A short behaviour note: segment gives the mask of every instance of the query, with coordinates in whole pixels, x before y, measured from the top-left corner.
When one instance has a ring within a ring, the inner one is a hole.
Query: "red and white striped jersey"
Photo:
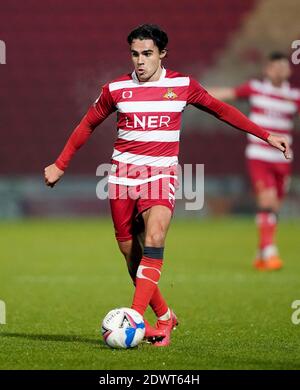
[[[295,116],[300,110],[300,90],[291,87],[289,82],[284,82],[281,87],[276,87],[272,85],[271,81],[267,79],[262,80],[253,79],[246,83],[235,88],[235,93],[238,98],[248,98],[251,110],[248,118],[258,125],[262,127],[271,133],[276,134],[285,135],[291,146],[292,140],[293,121]],[[283,162],[288,163],[292,160],[287,160],[281,152],[253,135],[248,134],[248,144],[246,148],[246,157],[252,159],[274,162]]]
[[[112,157],[113,166],[109,179],[109,183],[129,185],[138,185],[165,177],[176,177],[176,167],[178,163],[179,144],[182,114],[187,104],[191,103],[208,104],[211,97],[196,81],[177,72],[163,68],[159,81],[149,82],[139,82],[135,72],[120,77],[105,85],[94,106],[96,110],[101,110],[104,106],[111,112],[117,110],[117,138],[115,142]]]
[[[55,162],[56,166],[62,170],[67,168],[74,154],[88,139],[96,127],[112,113],[117,111],[117,137],[114,147],[112,158],[113,165],[109,179],[110,183],[134,186],[166,177],[176,178],[176,168],[178,163],[179,143],[182,115],[186,106],[190,104],[211,114],[238,129],[255,135],[265,141],[268,139],[269,133],[251,121],[235,108],[214,98],[196,81],[188,76],[163,68],[160,79],[152,82],[139,82],[135,72],[120,77],[104,86],[98,99],[89,109],[69,138],[63,150]]]

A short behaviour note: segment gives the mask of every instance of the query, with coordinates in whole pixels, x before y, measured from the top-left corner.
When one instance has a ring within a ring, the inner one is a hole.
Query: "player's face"
[[[273,61],[269,62],[266,67],[266,74],[269,79],[275,84],[279,84],[289,79],[291,75],[291,67],[289,61],[286,59],[280,59],[282,60]]]
[[[131,56],[138,79],[142,82],[149,81],[155,81],[159,79],[161,72],[161,60],[166,56],[166,52],[164,49],[161,53],[158,48],[154,43],[153,39],[146,39],[142,40],[138,39],[134,39],[132,43],[130,48]]]

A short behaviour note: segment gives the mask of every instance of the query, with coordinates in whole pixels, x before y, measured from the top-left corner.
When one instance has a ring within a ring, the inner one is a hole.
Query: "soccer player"
[[[165,69],[162,65],[162,60],[166,57],[168,38],[166,33],[157,26],[145,24],[138,27],[130,33],[127,39],[134,68],[133,72],[123,75],[104,85],[98,98],[72,133],[60,155],[54,163],[45,168],[45,181],[48,186],[54,186],[62,176],[75,152],[84,144],[99,124],[112,113],[118,111],[117,122],[118,136],[114,146],[111,171],[109,177],[109,197],[116,238],[121,252],[125,257],[129,272],[135,285],[132,307],[143,316],[149,304],[157,316],[156,327],[151,327],[146,321],[146,337],[152,339],[155,346],[165,346],[169,344],[171,332],[177,323],[176,315],[168,306],[158,287],[163,262],[165,241],[175,204],[176,172],[178,161],[179,140],[182,112],[189,103],[208,112],[238,129],[251,133],[272,145],[289,157],[289,147],[285,137],[272,135],[252,122],[235,108],[214,98],[196,81],[175,71]],[[144,231],[143,246],[136,244]]]
[[[275,240],[275,234],[278,218],[277,216],[285,194],[287,190],[291,171],[291,159],[287,160],[280,152],[255,136],[248,134],[248,144],[246,148],[246,156],[248,172],[256,195],[257,212],[256,221],[259,238],[257,254],[253,264],[257,270],[276,270],[282,268],[282,263]],[[291,146],[292,140],[293,118],[300,110],[300,90],[291,87],[288,81],[291,75],[291,67],[287,56],[279,52],[274,52],[269,55],[264,71],[265,76],[263,80],[254,79],[234,88],[212,88],[209,92],[215,97],[221,100],[248,99],[251,109],[249,118],[255,123],[271,133],[277,135],[284,135]]]

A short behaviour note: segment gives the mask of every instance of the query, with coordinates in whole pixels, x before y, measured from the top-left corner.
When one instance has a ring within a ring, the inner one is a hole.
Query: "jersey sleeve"
[[[191,78],[190,79],[190,83],[188,91],[187,104],[191,104],[195,106],[200,105],[206,106],[210,101],[211,96],[208,93],[197,81]]]
[[[90,118],[96,125],[97,126],[112,113],[116,110],[116,109],[111,93],[110,93],[108,84],[107,84],[105,85],[104,85],[99,96],[95,102],[90,108],[89,112]]]
[[[227,123],[235,128],[246,132],[256,136],[266,141],[270,134],[268,132],[251,121],[243,114],[239,110],[232,106],[217,99],[212,96],[195,80],[191,80],[190,89],[188,95],[187,103],[191,104],[200,109],[214,116],[224,122]]]
[[[109,90],[108,85],[105,85],[102,89],[100,95],[93,105],[89,108],[86,114],[76,128],[75,128],[64,147],[63,150],[55,162],[55,165],[60,169],[64,171],[68,166],[73,156],[79,148],[85,144],[96,127],[101,123],[112,113],[116,110],[116,108]]]
[[[247,82],[233,88],[235,93],[236,98],[245,99],[249,98],[253,92],[250,81]]]

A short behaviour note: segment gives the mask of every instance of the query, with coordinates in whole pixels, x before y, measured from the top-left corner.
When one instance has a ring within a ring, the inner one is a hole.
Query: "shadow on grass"
[[[49,334],[36,334],[18,333],[0,332],[0,338],[20,338],[28,340],[43,341],[57,342],[74,343],[80,343],[92,345],[95,345],[100,348],[107,349],[107,346],[100,340],[85,337],[77,335],[71,335]]]

